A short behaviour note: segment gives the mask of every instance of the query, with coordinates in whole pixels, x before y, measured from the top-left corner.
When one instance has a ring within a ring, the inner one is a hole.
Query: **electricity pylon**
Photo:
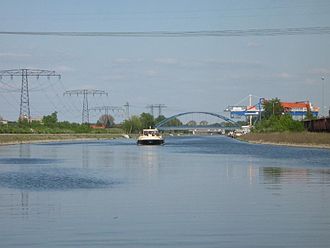
[[[150,112],[153,117],[154,115],[154,109],[157,108],[158,108],[158,115],[159,117],[162,113],[162,109],[167,107],[163,104],[150,104],[152,105],[147,105],[146,108],[150,108]]]
[[[29,94],[29,90],[28,77],[29,77],[33,76],[37,78],[46,76],[48,79],[53,76],[57,76],[60,80],[61,77],[62,76],[54,71],[47,70],[33,69],[13,69],[11,70],[1,70],[0,73],[0,79],[4,76],[10,76],[12,80],[14,77],[19,76],[22,78],[21,89],[20,105],[20,109],[19,120],[27,119],[29,121],[31,120],[30,103]]]
[[[125,102],[127,103],[124,105],[126,111],[126,115],[127,121],[130,117],[130,113],[129,110],[130,106],[129,102]]]
[[[83,95],[83,100],[82,117],[82,123],[89,123],[89,116],[88,99],[88,95],[104,95],[108,96],[108,93],[104,91],[100,90],[90,89],[80,89],[76,90],[69,90],[64,92],[63,95],[68,95],[70,96],[74,94],[79,95]]]
[[[90,108],[89,111],[104,111],[105,115],[109,115],[109,111],[115,112],[115,111],[119,113],[120,112],[125,112],[124,108],[123,107],[115,106],[98,106],[96,107]]]

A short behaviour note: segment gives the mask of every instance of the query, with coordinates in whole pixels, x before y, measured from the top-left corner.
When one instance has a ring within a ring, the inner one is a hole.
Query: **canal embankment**
[[[330,149],[330,133],[325,133],[303,132],[269,132],[267,133],[249,133],[238,137],[239,140],[244,141],[251,143],[258,144],[267,144],[276,145],[291,146],[302,147],[321,148],[325,148]]]
[[[89,140],[101,140],[121,138],[125,137],[124,134],[104,133],[85,133],[81,134],[0,134],[0,145],[6,145],[21,144],[30,143],[51,142],[66,141]]]

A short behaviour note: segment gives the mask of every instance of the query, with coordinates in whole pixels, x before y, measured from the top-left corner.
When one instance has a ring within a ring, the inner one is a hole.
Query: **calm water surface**
[[[280,147],[264,145],[253,145],[222,137],[208,136],[210,137],[184,137],[168,138],[166,146],[136,146],[134,140],[117,140],[94,142],[69,142],[45,144],[32,144],[0,147],[0,247],[254,247],[330,247],[330,150]]]

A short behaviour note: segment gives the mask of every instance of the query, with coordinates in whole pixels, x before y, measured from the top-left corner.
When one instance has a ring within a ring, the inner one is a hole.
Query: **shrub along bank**
[[[95,129],[91,128],[89,124],[71,123],[67,121],[59,122],[57,119],[57,113],[55,112],[50,115],[43,117],[42,121],[35,121],[29,122],[26,120],[20,120],[17,122],[13,122],[6,124],[0,124],[0,133],[7,134],[72,134],[93,133],[123,133],[123,130],[119,128],[101,129]]]
[[[264,132],[287,132],[285,131],[294,132],[300,132],[304,131],[304,126],[302,122],[300,121],[293,120],[291,116],[287,114],[283,114],[285,115],[277,116],[273,115],[266,119],[266,118],[256,124],[253,130],[253,132],[261,133]]]

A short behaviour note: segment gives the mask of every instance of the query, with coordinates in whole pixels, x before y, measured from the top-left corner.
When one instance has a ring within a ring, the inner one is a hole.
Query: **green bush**
[[[296,132],[300,132],[304,131],[304,127],[302,122],[293,120],[291,116],[289,115],[275,116],[273,115],[267,119],[263,119],[261,122],[257,123],[254,129],[254,132],[283,132],[287,131]]]

